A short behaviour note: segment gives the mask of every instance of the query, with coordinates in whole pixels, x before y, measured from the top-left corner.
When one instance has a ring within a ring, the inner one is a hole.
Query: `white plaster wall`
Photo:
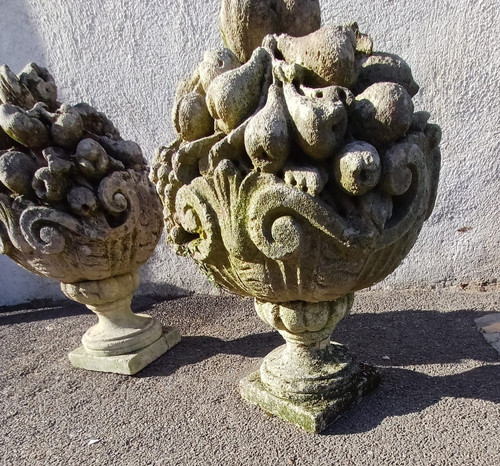
[[[372,0],[322,0],[323,22],[358,22],[361,29],[371,34],[377,49],[399,54],[408,61],[422,89],[416,99],[417,109],[428,110],[443,129],[442,153],[443,157],[442,179],[435,212],[425,226],[416,246],[398,270],[384,282],[384,286],[423,286],[432,284],[492,280],[497,279],[500,260],[500,170],[498,162],[500,158],[500,50],[497,37],[500,15],[497,0]],[[207,49],[220,45],[218,21],[219,0],[85,0],[0,0],[0,63],[8,63],[16,73],[29,61],[35,61],[51,70],[59,86],[60,99],[68,102],[87,101],[109,115],[124,137],[138,142],[150,161],[156,147],[173,139],[170,111],[176,83],[191,72]],[[215,291],[189,259],[176,257],[162,243],[143,272],[142,293],[175,294],[190,291],[202,293]],[[0,306],[37,298],[62,297],[56,284],[29,274],[4,257],[0,257]],[[470,228],[462,234],[458,230],[465,227]]]

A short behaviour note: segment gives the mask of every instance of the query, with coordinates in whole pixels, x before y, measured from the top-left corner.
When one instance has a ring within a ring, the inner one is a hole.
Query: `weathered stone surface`
[[[319,1],[315,0],[223,0],[220,13],[220,23],[225,45],[235,53],[242,62],[247,61],[255,49],[259,46],[266,35],[273,33],[288,33],[294,36],[302,36],[310,33],[318,29],[321,23]]]
[[[79,368],[89,370],[122,374],[127,375],[134,375],[166,352],[182,340],[177,329],[170,327],[166,327],[161,337],[149,345],[131,353],[117,355],[113,356],[103,357],[89,353],[83,345],[69,353],[69,358],[73,366]]]
[[[61,287],[64,294],[74,301],[84,304],[98,316],[99,322],[88,330],[84,335],[82,339],[83,346],[90,355],[105,357],[131,353],[148,346],[160,338],[162,331],[162,327],[158,322],[146,315],[132,313],[130,306],[133,293],[137,288],[139,281],[138,273],[134,272],[105,279],[81,282],[70,284],[62,283]]]
[[[356,85],[356,93],[360,93],[373,84],[379,82],[391,82],[399,84],[405,88],[412,98],[419,90],[418,84],[414,81],[410,67],[402,58],[396,55],[387,53],[376,52],[370,55],[363,56],[360,61],[361,67],[359,76]]]
[[[191,255],[212,280],[233,292],[255,298],[258,315],[281,332],[288,345],[271,353],[261,365],[259,387],[288,406],[309,399],[335,400],[350,396],[361,370],[354,358],[328,342],[336,323],[349,311],[351,293],[380,281],[393,271],[411,249],[426,218],[431,214],[436,195],[440,163],[440,129],[427,123],[427,115],[415,114],[411,97],[417,89],[408,66],[399,57],[377,53],[371,61],[373,42],[354,25],[345,26],[327,25],[299,38],[290,32],[268,35],[247,50],[246,63],[219,73],[211,82],[206,93],[207,108],[215,121],[215,133],[192,142],[178,129],[178,139],[158,152],[151,176],[163,201],[167,238],[181,254]],[[265,8],[265,2],[224,2],[223,10],[232,35],[248,45],[247,37],[254,35],[245,8]],[[183,93],[191,92],[199,78],[200,66],[194,73]],[[262,394],[263,404],[271,403],[259,388],[252,391]],[[196,121],[199,116],[194,111],[184,117]],[[232,56],[220,50],[209,56]],[[226,42],[243,62],[237,47]],[[222,68],[230,63],[221,59]]]
[[[404,136],[411,126],[414,107],[409,94],[401,85],[387,82],[374,83],[362,93],[356,96],[356,102],[352,117],[352,130],[355,137],[366,140],[377,147],[393,143]]]
[[[0,68],[0,212],[0,251],[30,271],[62,282],[62,289],[68,297],[86,305],[98,315],[100,321],[83,336],[83,345],[90,359],[100,357],[98,367],[107,367],[106,357],[139,352],[128,364],[137,367],[154,354],[159,355],[161,344],[141,354],[141,348],[148,348],[162,337],[161,324],[146,316],[136,315],[130,309],[131,297],[138,284],[137,270],[151,255],[162,232],[161,204],[149,179],[145,161],[137,143],[122,140],[113,124],[102,114],[88,104],[71,105],[58,103],[56,83],[46,69],[30,63],[17,77],[5,65]]]
[[[380,157],[375,147],[365,142],[359,141],[355,141],[344,146],[343,150],[334,157],[334,175],[337,182],[347,193],[354,195],[363,195],[375,187],[379,183],[381,172],[381,164]]]
[[[227,134],[238,126],[250,115],[254,112],[259,103],[261,95],[261,87],[269,67],[270,57],[264,48],[257,48],[248,62],[237,68],[217,76],[211,83],[207,91],[207,104],[210,114],[217,122],[218,127]]]
[[[328,25],[304,37],[295,37],[285,34],[277,36],[276,40],[277,48],[287,62],[299,64],[309,71],[307,78],[309,83],[317,86],[336,85],[351,87],[356,81],[359,71],[355,57],[356,47],[356,34],[350,26],[334,26]]]
[[[328,399],[319,399],[313,402],[305,402],[279,397],[270,392],[261,380],[259,372],[254,372],[240,381],[240,394],[248,403],[258,405],[267,412],[283,419],[309,432],[319,433],[325,429],[328,425],[336,420],[353,406],[361,401],[364,396],[378,385],[380,381],[380,375],[370,366],[362,365],[356,379],[349,385],[345,387],[345,391],[338,398]]]

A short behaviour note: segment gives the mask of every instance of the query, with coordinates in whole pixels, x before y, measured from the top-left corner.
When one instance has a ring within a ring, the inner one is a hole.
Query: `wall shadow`
[[[64,297],[63,301],[47,299],[33,300],[29,302],[11,306],[0,306],[0,327],[8,325],[34,322],[88,314],[89,315],[93,313],[83,305]],[[133,297],[132,306],[132,310],[135,312],[149,311],[152,305],[159,302],[158,296],[142,295],[137,295]],[[161,298],[161,302],[164,302],[181,297],[191,295],[192,292],[172,285],[170,288],[172,291],[172,296]]]
[[[33,61],[38,62],[43,66],[45,55],[45,45],[40,35],[35,21],[33,21],[31,9],[26,0],[2,0],[0,20],[0,64],[8,64],[16,74],[27,64]]]

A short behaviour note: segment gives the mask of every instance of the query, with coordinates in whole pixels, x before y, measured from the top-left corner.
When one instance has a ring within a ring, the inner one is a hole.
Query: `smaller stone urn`
[[[98,315],[99,322],[85,333],[82,339],[83,346],[71,352],[68,357],[74,366],[99,371],[134,374],[164,353],[181,339],[176,329],[164,328],[154,319],[146,315],[133,313],[130,306],[133,294],[139,285],[138,269],[151,255],[162,233],[162,213],[161,204],[152,184],[148,181],[148,170],[139,146],[133,142],[123,140],[110,120],[88,104],[66,105],[57,101],[57,90],[54,80],[47,70],[31,63],[17,76],[5,65],[0,68],[0,251],[29,271],[60,281],[62,290],[69,298],[85,305]]]

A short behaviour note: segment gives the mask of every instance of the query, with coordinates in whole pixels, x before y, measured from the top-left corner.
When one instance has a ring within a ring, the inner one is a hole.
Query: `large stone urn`
[[[318,1],[224,1],[222,6],[221,26],[227,47],[207,52],[191,77],[179,85],[172,114],[178,137],[173,143],[160,149],[151,175],[163,202],[167,239],[180,254],[190,255],[214,282],[239,295],[254,297],[257,314],[282,334],[287,343],[266,356],[259,371],[241,381],[241,395],[250,402],[307,430],[319,432],[378,383],[379,377],[375,369],[358,362],[345,346],[329,341],[336,324],[351,311],[353,292],[374,285],[393,271],[412,248],[423,224],[433,209],[440,169],[440,127],[427,123],[429,114],[414,111],[412,98],[418,90],[408,66],[399,56],[373,51],[371,38],[359,32],[357,25],[320,27]]]
[[[162,232],[161,204],[153,186],[148,179],[148,170],[138,144],[123,140],[110,120],[88,104],[66,105],[57,101],[57,90],[53,79],[46,69],[30,63],[17,77],[6,65],[0,67],[0,251],[29,271],[60,281],[63,292],[71,299],[84,304],[98,316],[99,322],[84,334],[83,346],[68,354],[73,365],[87,369],[128,374],[136,373],[179,341],[179,333],[173,328],[163,329],[157,321],[146,315],[132,313],[130,305],[132,296],[139,283],[138,269],[151,255]]]

